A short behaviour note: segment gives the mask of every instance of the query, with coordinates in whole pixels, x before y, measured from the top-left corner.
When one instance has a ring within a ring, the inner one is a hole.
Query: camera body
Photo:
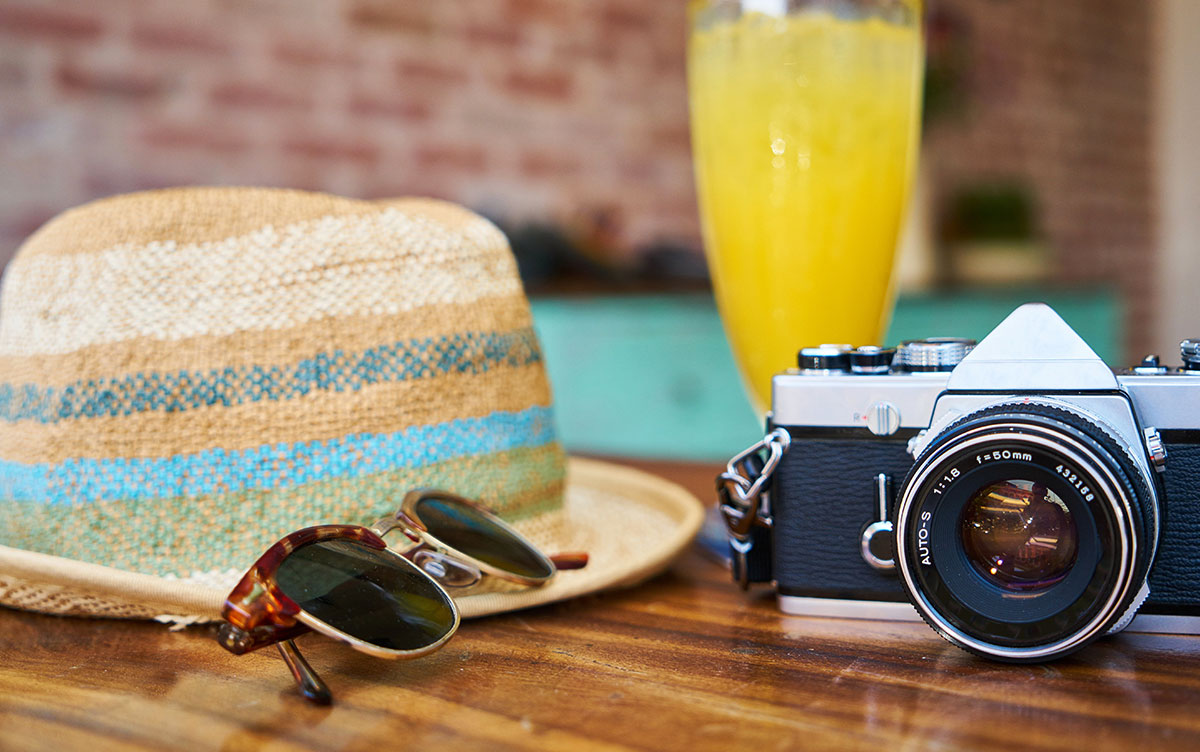
[[[895,357],[874,347],[849,352],[835,345],[801,350],[801,367],[773,379],[772,426],[787,430],[791,441],[772,477],[768,500],[772,527],[771,566],[782,610],[792,613],[863,618],[923,618],[953,644],[998,660],[1034,661],[1057,657],[1128,625],[1136,614],[1139,630],[1193,633],[1200,631],[1200,553],[1190,539],[1200,527],[1200,356],[1191,340],[1184,343],[1185,368],[1168,370],[1150,359],[1131,371],[1114,373],[1051,308],[1031,303],[1016,310],[977,346],[964,340],[938,339],[904,343]]]

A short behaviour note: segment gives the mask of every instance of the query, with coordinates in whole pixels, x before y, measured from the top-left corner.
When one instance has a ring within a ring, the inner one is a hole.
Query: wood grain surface
[[[333,708],[314,707],[300,699],[282,662],[273,650],[235,657],[213,643],[211,627],[174,631],[149,623],[60,618],[0,609],[0,749],[77,749],[352,750],[411,748],[432,752],[469,749],[696,750],[863,748],[880,749],[1200,749],[1200,638],[1122,634],[1049,666],[1013,666],[984,662],[951,647],[923,625],[805,618],[780,614],[768,592],[740,593],[718,566],[691,550],[665,575],[634,589],[590,596],[570,602],[466,623],[441,652],[409,663],[377,660],[312,634],[298,642],[335,694]],[[708,495],[713,467],[638,463]]]

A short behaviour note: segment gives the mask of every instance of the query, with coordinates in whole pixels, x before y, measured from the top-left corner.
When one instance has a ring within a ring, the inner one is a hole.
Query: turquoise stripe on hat
[[[357,434],[326,440],[265,445],[245,450],[211,449],[192,454],[161,458],[74,459],[56,464],[0,461],[0,498],[18,501],[38,501],[51,504],[71,504],[122,499],[149,499],[291,487],[334,478],[353,478],[399,468],[415,468],[451,459],[548,444],[556,440],[551,408],[535,406],[520,412],[495,412],[484,417],[462,419],[385,434]]]
[[[411,339],[348,353],[340,349],[314,355],[289,366],[245,366],[201,371],[139,374],[74,382],[63,387],[47,387],[35,384],[0,384],[0,419],[9,422],[33,420],[46,424],[81,418],[126,416],[144,412],[178,412],[219,405],[226,407],[254,402],[292,400],[316,391],[358,391],[373,384],[413,380],[451,373],[482,373],[502,364],[517,367],[540,363],[542,358],[536,335],[530,326],[506,332],[461,332],[442,336]]]

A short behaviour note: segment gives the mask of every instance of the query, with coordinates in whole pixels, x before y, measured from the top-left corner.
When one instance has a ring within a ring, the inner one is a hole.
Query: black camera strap
[[[762,439],[732,458],[717,479],[719,506],[726,527],[731,556],[731,572],[735,581],[745,590],[752,583],[772,581],[770,486],[771,478],[790,442],[790,435],[784,428],[774,428]]]

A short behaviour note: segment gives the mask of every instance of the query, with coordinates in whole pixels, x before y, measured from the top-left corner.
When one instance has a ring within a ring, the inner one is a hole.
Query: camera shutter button
[[[868,409],[866,415],[867,428],[875,435],[884,436],[892,435],[899,429],[901,416],[898,408],[890,402],[882,401],[872,404]]]
[[[890,373],[895,354],[895,349],[887,349],[876,346],[862,346],[848,353],[851,373],[867,375],[874,374],[886,374]]]

